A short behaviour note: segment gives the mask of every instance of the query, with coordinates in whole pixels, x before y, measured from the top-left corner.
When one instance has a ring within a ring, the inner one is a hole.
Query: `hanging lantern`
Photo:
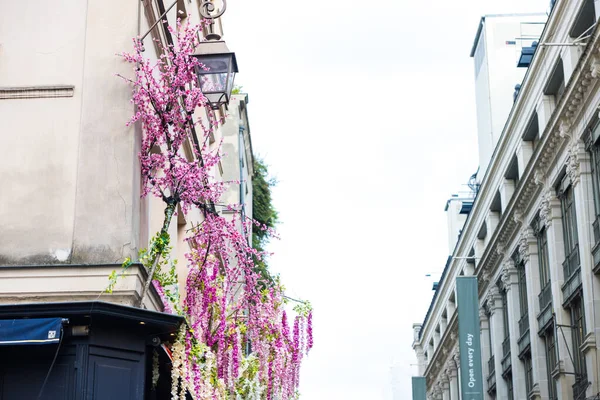
[[[238,71],[237,63],[235,53],[229,51],[224,41],[208,41],[199,43],[196,53],[192,55],[197,58],[201,65],[197,67],[196,72],[199,82],[200,88],[209,101],[212,109],[217,110],[223,105],[227,106],[229,102],[233,88],[235,75]]]

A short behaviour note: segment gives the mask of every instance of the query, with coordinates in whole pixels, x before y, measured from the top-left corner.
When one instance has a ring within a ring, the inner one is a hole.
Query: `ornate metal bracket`
[[[222,8],[215,13],[215,6],[213,0],[201,0],[201,3],[199,7],[199,12],[204,18],[211,19],[219,18],[221,16],[225,13],[227,6],[226,0],[220,0],[222,4]]]

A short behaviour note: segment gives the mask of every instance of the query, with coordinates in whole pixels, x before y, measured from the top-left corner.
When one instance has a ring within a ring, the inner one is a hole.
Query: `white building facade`
[[[414,325],[414,348],[418,359],[419,375],[426,376],[428,397],[432,399],[455,400],[460,398],[455,278],[462,275],[475,275],[478,280],[483,374],[486,399],[594,399],[600,392],[600,369],[598,349],[600,343],[600,303],[600,121],[597,113],[600,103],[600,31],[595,24],[600,12],[600,4],[592,0],[555,1],[521,87],[499,135],[476,197],[423,323]]]

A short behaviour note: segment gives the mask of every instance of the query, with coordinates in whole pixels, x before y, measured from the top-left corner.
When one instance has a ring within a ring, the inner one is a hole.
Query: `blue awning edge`
[[[25,345],[37,345],[59,343],[61,339],[63,318],[37,318],[35,319],[22,319],[0,320],[0,346]]]

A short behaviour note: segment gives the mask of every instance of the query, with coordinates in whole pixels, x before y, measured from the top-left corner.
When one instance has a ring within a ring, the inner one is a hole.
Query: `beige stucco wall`
[[[126,128],[125,123],[133,113],[133,107],[129,102],[131,91],[115,74],[132,75],[132,68],[115,54],[131,48],[131,38],[136,36],[138,28],[138,3],[131,2],[91,0],[87,1],[41,1],[0,2],[0,87],[16,87],[46,85],[74,85],[73,96],[62,98],[0,99],[0,138],[5,149],[0,165],[1,189],[0,200],[0,264],[15,264],[119,262],[138,245],[139,215],[139,180],[137,164],[136,133],[133,128]]]

